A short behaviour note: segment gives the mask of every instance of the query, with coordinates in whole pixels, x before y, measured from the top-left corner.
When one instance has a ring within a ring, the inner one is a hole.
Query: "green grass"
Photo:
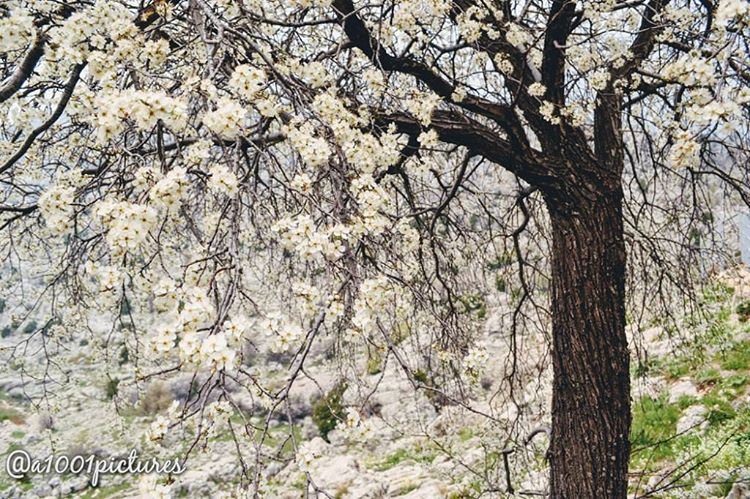
[[[474,432],[472,428],[468,427],[462,427],[458,432],[459,439],[463,442],[465,442],[469,440],[474,436]]]
[[[750,342],[739,342],[734,344],[720,355],[719,362],[722,369],[736,371],[750,369]]]
[[[733,418],[738,415],[727,399],[727,391],[720,387],[716,387],[703,397],[701,402],[708,410],[707,419],[711,425],[716,425]]]
[[[750,318],[750,300],[746,300],[737,305],[736,310],[735,310],[738,315],[739,320],[743,322],[747,322]]]
[[[750,380],[750,374],[733,374],[733,375],[723,378],[721,382],[721,387],[725,390],[732,393],[731,399],[734,399],[745,393],[746,386]]]
[[[663,364],[661,369],[664,371],[665,377],[670,380],[676,380],[685,376],[691,371],[691,367],[689,360],[685,358],[673,358]]]
[[[346,383],[340,382],[335,386],[324,396],[313,405],[313,409],[312,418],[317,427],[322,438],[328,441],[328,435],[345,416],[343,402],[343,395],[347,387]]]
[[[749,306],[736,307],[731,301],[733,290],[725,286],[713,285],[704,289],[701,310],[682,319],[680,327],[685,331],[673,331],[674,337],[688,340],[677,345],[677,352],[657,359],[650,358],[647,365],[635,367],[634,374],[663,376],[670,383],[682,378],[691,379],[699,388],[699,396],[684,396],[674,403],[669,403],[667,392],[659,397],[648,397],[633,403],[633,420],[630,438],[633,450],[631,461],[632,470],[659,472],[672,469],[682,463],[700,463],[694,471],[679,481],[679,485],[690,486],[700,478],[722,471],[731,479],[732,472],[745,466],[750,462],[750,406],[746,399],[750,382],[750,341],[738,339],[750,331],[745,313]],[[685,409],[698,403],[706,408],[706,426],[677,436],[676,424]],[[731,486],[726,486],[719,495],[725,497]],[[741,322],[734,321],[736,312]]]
[[[119,386],[120,380],[116,378],[112,378],[107,381],[105,388],[105,393],[108,400],[112,400],[118,394],[119,390]]]
[[[666,395],[657,398],[645,397],[633,405],[633,418],[630,438],[633,449],[649,448],[648,453],[651,459],[657,461],[672,457],[673,451],[671,444],[666,441],[674,436],[676,432],[676,424],[680,416],[681,411],[679,405],[669,403]]]
[[[402,496],[407,494],[419,488],[419,484],[415,483],[408,483],[400,488],[399,490],[395,492],[394,496]]]
[[[413,448],[401,448],[390,454],[380,461],[374,463],[371,468],[377,471],[385,471],[392,468],[405,461],[409,461],[410,460],[419,463],[430,463],[435,459],[435,454],[428,449],[422,446],[418,446]]]
[[[713,386],[722,379],[722,374],[715,368],[712,367],[703,369],[696,374],[694,378],[698,385],[703,387],[708,386]]]
[[[368,358],[367,362],[366,371],[368,375],[374,375],[378,374],[382,371],[383,361],[383,357],[381,352],[377,350],[373,350]]]

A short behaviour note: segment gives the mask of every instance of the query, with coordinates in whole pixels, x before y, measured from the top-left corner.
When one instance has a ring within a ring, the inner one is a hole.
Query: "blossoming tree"
[[[706,188],[716,177],[748,201],[747,138],[750,67],[747,51],[750,5],[744,0],[527,1],[417,0],[356,3],[351,0],[158,0],[145,7],[128,0],[71,1],[11,0],[0,9],[1,70],[0,181],[3,244],[9,266],[29,255],[45,263],[42,299],[58,324],[43,334],[64,345],[61,329],[85,322],[84,310],[114,311],[111,330],[98,336],[97,349],[120,348],[160,369],[135,366],[139,379],[192,368],[211,374],[196,390],[199,395],[172,408],[174,420],[230,412],[233,400],[223,387],[232,382],[247,388],[268,408],[281,409],[313,345],[325,333],[335,334],[338,351],[382,349],[407,366],[397,344],[412,331],[431,331],[424,357],[473,373],[483,356],[470,342],[476,322],[465,318],[472,290],[486,280],[475,265],[509,255],[517,269],[512,334],[523,327],[526,307],[549,298],[554,376],[549,464],[552,497],[626,497],[629,453],[630,369],[626,325],[626,246],[636,249],[631,264],[659,260],[660,247],[674,243],[655,235],[670,223],[689,232]],[[274,352],[291,352],[286,385],[272,388],[248,364],[257,335],[270,335]],[[405,368],[416,388],[441,390],[411,370]],[[160,417],[153,438],[162,438],[175,421]],[[538,244],[540,261],[531,262],[529,246]],[[222,403],[204,412],[210,393]],[[247,473],[256,484],[259,470]]]

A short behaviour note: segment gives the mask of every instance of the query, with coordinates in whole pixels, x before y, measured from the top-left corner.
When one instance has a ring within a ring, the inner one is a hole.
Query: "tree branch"
[[[452,97],[457,87],[439,75],[422,63],[406,57],[396,57],[391,55],[370,32],[366,25],[356,14],[351,0],[335,0],[332,4],[349,40],[375,64],[385,71],[390,71],[411,75],[426,85],[439,96],[456,105],[467,110],[491,119],[502,126],[512,141],[524,147],[528,147],[528,141],[519,120],[512,109],[507,106],[492,102],[473,95],[467,95],[459,102]]]
[[[37,31],[35,39],[30,49],[26,54],[21,62],[10,77],[0,87],[0,103],[4,102],[12,96],[23,84],[30,76],[33,72],[37,64],[43,55],[45,43],[45,38],[41,32]]]
[[[51,116],[43,123],[32,131],[18,150],[0,168],[0,175],[10,168],[20,159],[24,156],[38,136],[39,136],[52,126],[62,114],[73,92],[76,85],[80,78],[80,75],[86,63],[82,63],[75,66],[64,88],[62,97]]]
[[[471,155],[481,156],[503,167],[529,183],[546,191],[557,183],[557,179],[545,156],[531,149],[523,152],[514,147],[511,143],[486,126],[458,112],[438,110],[434,112],[431,121],[431,128],[437,132],[440,139],[445,142],[466,147]],[[398,132],[417,137],[423,130],[419,122],[405,113],[379,114],[375,113],[375,124],[384,127],[394,123]]]

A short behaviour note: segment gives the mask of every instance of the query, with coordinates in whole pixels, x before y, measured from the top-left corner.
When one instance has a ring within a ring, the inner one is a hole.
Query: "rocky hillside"
[[[193,449],[186,473],[172,477],[105,476],[99,488],[91,487],[86,476],[29,476],[17,481],[0,473],[0,497],[232,497],[241,483],[242,466],[237,456],[238,445],[247,446],[245,458],[254,445],[282,450],[274,462],[262,468],[262,492],[266,497],[293,498],[304,497],[308,474],[316,488],[336,498],[368,498],[507,497],[509,488],[520,498],[544,493],[550,371],[544,359],[544,340],[527,339],[526,348],[537,348],[540,356],[518,359],[522,382],[511,399],[496,393],[503,386],[499,376],[510,346],[492,309],[501,304],[488,301],[484,343],[488,356],[484,372],[467,396],[471,404],[438,403],[428,390],[413,390],[412,381],[422,373],[405,374],[397,363],[375,358],[362,359],[362,379],[343,385],[334,362],[318,351],[308,374],[294,388],[289,409],[279,414],[262,410],[249,396],[209,438]],[[633,361],[632,496],[750,498],[750,277],[745,273],[720,278],[702,293],[701,306],[681,319],[679,327],[656,321],[640,331],[631,331],[635,352]],[[9,366],[0,377],[0,443],[4,459],[13,449],[27,449],[31,455],[68,454],[126,455],[134,447],[147,456],[170,457],[185,451],[192,444],[190,427],[172,436],[177,444],[167,448],[148,439],[148,431],[159,416],[168,412],[172,401],[187,397],[191,380],[183,374],[165,382],[133,384],[125,367],[116,377],[102,375],[102,366],[83,339],[79,339],[68,354],[78,359],[65,382],[52,386],[19,376],[18,366]],[[230,428],[247,420],[269,423],[269,432],[258,432],[254,443],[236,443]],[[6,320],[2,347],[14,346],[24,334],[24,324],[10,325]],[[532,435],[528,444],[502,440],[497,437],[514,431]],[[367,412],[348,410],[369,389]]]

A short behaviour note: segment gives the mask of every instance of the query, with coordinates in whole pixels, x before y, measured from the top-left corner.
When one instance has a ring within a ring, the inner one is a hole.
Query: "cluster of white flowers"
[[[274,224],[272,229],[278,236],[280,241],[284,247],[297,253],[305,259],[310,260],[323,256],[333,260],[337,259],[344,253],[347,243],[351,238],[351,230],[343,224],[337,224],[324,230],[317,230],[311,216],[301,215],[296,217],[283,219]]]
[[[194,331],[187,331],[181,335],[179,343],[179,356],[182,361],[189,364],[197,365],[201,365],[201,344],[204,338],[200,334]]]
[[[311,192],[313,181],[309,175],[303,172],[294,176],[291,181],[290,186],[294,189],[304,194]]]
[[[420,27],[431,22],[434,24],[451,9],[452,3],[445,0],[405,0],[396,3],[391,23],[394,28],[413,35],[419,35]]]
[[[170,353],[175,345],[175,341],[179,338],[179,356],[185,362],[198,365],[205,359],[201,354],[201,347],[203,343],[203,336],[197,332],[198,327],[206,325],[212,316],[213,308],[205,293],[197,288],[193,288],[182,292],[171,291],[174,295],[174,300],[169,299],[170,290],[164,294],[156,295],[163,300],[162,306],[169,304],[176,308],[177,300],[181,298],[185,300],[185,308],[175,316],[169,317],[167,322],[158,328],[156,333],[151,339],[151,346],[154,353],[161,356]],[[165,293],[162,287],[158,293]],[[213,357],[217,352],[211,351]]]
[[[403,254],[416,251],[420,245],[420,236],[419,231],[411,225],[407,219],[402,219],[397,224],[395,228],[397,233],[400,235],[400,246]]]
[[[262,90],[267,78],[266,73],[261,69],[245,64],[236,67],[231,76],[229,82],[229,86],[239,96],[249,100],[254,97]]]
[[[568,48],[567,53],[567,57],[571,65],[583,72],[588,72],[594,70],[599,64],[601,59],[599,55],[596,51],[592,51],[590,46],[585,45],[574,45]]]
[[[327,163],[332,151],[330,146],[324,138],[316,136],[312,124],[308,123],[295,127],[286,127],[285,131],[288,139],[292,145],[299,153],[305,163],[313,167],[319,167]]]
[[[429,130],[430,131],[420,133],[418,137],[418,142],[421,148],[425,149],[432,148],[438,145],[439,141],[439,136],[437,132],[433,129]]]
[[[183,157],[186,163],[190,165],[199,165],[210,158],[212,143],[207,140],[199,140],[185,149]]]
[[[103,200],[96,205],[96,213],[102,224],[108,231],[106,238],[110,248],[114,254],[120,254],[137,249],[146,239],[150,230],[155,226],[158,220],[156,209],[147,205],[136,204],[124,201]]]
[[[707,89],[702,89],[705,93],[704,97],[695,97],[692,104],[686,106],[684,115],[685,119],[699,125],[711,125],[719,123],[723,123],[727,129],[733,129],[742,114],[741,103],[736,100],[711,95]]]
[[[499,71],[506,75],[513,73],[513,65],[509,58],[503,53],[499,53],[494,56],[493,60],[498,70]]]
[[[148,436],[151,440],[155,441],[159,441],[164,439],[169,428],[170,422],[168,418],[162,415],[157,415],[155,419],[151,424],[148,431]]]
[[[229,345],[235,347],[239,347],[245,338],[249,321],[246,317],[241,315],[233,319],[226,320],[222,325],[223,332],[225,333]]]
[[[386,168],[396,163],[399,158],[398,138],[396,134],[385,133],[378,139],[372,134],[353,131],[351,139],[342,142],[342,148],[348,160],[352,165],[356,165],[363,173],[373,173],[379,168]]]
[[[320,449],[321,439],[314,439],[316,440],[306,441],[301,444],[296,455],[296,462],[300,471],[307,473],[311,471],[312,466],[323,454],[321,447]]]
[[[212,302],[206,291],[203,287],[193,286],[183,290],[182,299],[185,302],[179,316],[180,328],[187,331],[196,330],[202,326],[208,325],[215,312]]]
[[[560,123],[560,118],[554,105],[554,104],[548,101],[543,101],[539,109],[540,113],[544,119],[550,123],[555,125]]]
[[[528,93],[532,96],[537,97],[543,97],[546,91],[546,87],[543,84],[535,82],[528,86]]]
[[[227,400],[220,400],[212,403],[206,406],[204,413],[205,420],[208,425],[210,425],[210,430],[215,434],[228,424],[230,418],[234,411],[232,406]]]
[[[37,203],[38,207],[47,227],[52,233],[60,235],[68,232],[73,227],[73,222],[72,217],[74,213],[74,208],[73,204],[75,192],[75,187],[59,183],[47,189],[40,195]]]
[[[265,331],[267,336],[273,339],[271,350],[275,352],[284,352],[288,351],[294,347],[298,347],[305,333],[303,329],[288,318],[277,312],[273,312],[268,314],[259,324],[259,328]]]
[[[230,197],[235,195],[239,190],[239,181],[237,177],[227,166],[220,164],[214,164],[209,171],[210,177],[208,181],[209,188],[223,193]]]
[[[315,313],[320,305],[322,295],[319,289],[316,287],[303,282],[297,282],[292,287],[292,292],[297,299],[300,311],[304,315],[309,315]]]
[[[111,40],[120,51],[127,46],[128,55],[133,55],[137,53],[131,50],[135,44],[132,42],[140,36],[139,30],[132,21],[132,16],[128,8],[117,2],[106,0],[97,0],[95,4],[87,8],[78,10],[64,21],[61,25],[51,29],[49,34],[50,44],[53,48],[52,59],[74,63],[82,63],[88,59],[92,51],[105,49]],[[116,54],[113,58],[123,58]]]
[[[218,370],[224,369],[229,370],[235,366],[236,356],[236,349],[230,348],[229,339],[224,331],[220,331],[203,339],[200,349],[200,356],[202,364],[208,363],[213,369]]]
[[[750,3],[746,0],[721,0],[716,11],[716,20],[719,25],[726,25],[730,22],[735,20],[746,23],[750,20]]]
[[[149,193],[149,199],[158,206],[164,207],[167,211],[172,212],[180,207],[182,199],[187,191],[188,183],[185,168],[177,167],[170,171],[153,186]]]
[[[27,11],[20,9],[12,10],[9,16],[0,18],[0,52],[8,52],[22,48],[29,43],[34,33],[34,19]]]
[[[313,102],[313,108],[329,125],[333,131],[337,142],[343,151],[349,163],[365,173],[371,173],[380,168],[386,168],[396,163],[399,159],[400,151],[399,137],[394,126],[378,137],[370,133],[363,132],[358,125],[363,124],[362,120],[347,109],[343,101],[330,91],[317,95]]]
[[[385,88],[385,79],[382,72],[375,68],[368,68],[363,72],[362,77],[363,80],[369,89],[376,93],[378,96]]]
[[[152,69],[157,69],[163,65],[166,61],[169,53],[169,42],[165,39],[161,38],[156,40],[149,40],[144,44],[143,49],[140,55],[141,59],[149,63]]]
[[[569,121],[571,125],[577,127],[582,125],[586,123],[587,115],[586,110],[579,103],[574,103],[567,106],[563,107],[560,111],[561,116],[564,116]]]
[[[370,420],[363,420],[358,410],[352,407],[348,407],[345,411],[345,418],[341,430],[343,437],[347,439],[351,442],[363,443],[370,439],[374,436],[374,429]]]
[[[474,43],[480,39],[484,27],[490,26],[490,24],[482,22],[482,11],[476,6],[472,6],[457,16],[457,21],[461,35],[467,43]]]
[[[103,292],[108,291],[117,291],[124,281],[125,276],[119,267],[108,265],[102,265],[88,260],[85,265],[86,274],[90,276],[98,282],[99,290]]]
[[[604,90],[609,82],[610,76],[609,72],[605,69],[598,69],[590,74],[588,81],[591,86],[594,90],[600,91]]]
[[[668,160],[670,166],[677,168],[683,168],[694,167],[698,165],[700,161],[700,144],[694,140],[689,132],[680,130],[674,137],[674,141],[670,149]]]
[[[486,349],[480,346],[473,346],[468,352],[463,361],[464,372],[472,380],[478,380],[485,368],[489,359],[489,355]]]
[[[531,35],[524,29],[518,24],[513,22],[509,24],[506,33],[506,38],[508,42],[515,46],[519,48],[525,48],[527,44],[531,43]]]
[[[234,139],[241,135],[242,131],[247,115],[246,109],[238,102],[232,99],[226,98],[220,98],[217,102],[215,109],[206,113],[203,117],[202,121],[209,129],[220,137],[226,139]]]
[[[433,112],[438,106],[442,100],[438,95],[431,92],[420,92],[405,101],[405,108],[423,125],[428,127],[431,122]]]
[[[377,216],[379,211],[385,208],[389,204],[389,199],[384,189],[377,183],[372,175],[362,175],[352,180],[351,185],[351,189],[354,194],[359,207],[360,214],[364,217],[373,217]]]
[[[336,321],[344,316],[345,312],[345,307],[343,302],[338,296],[334,296],[329,299],[327,306],[325,321],[326,325],[330,326]]]
[[[330,77],[324,65],[318,61],[313,61],[300,66],[296,74],[306,80],[314,88],[318,88],[326,86],[330,81]]]
[[[140,193],[149,189],[162,177],[161,173],[154,166],[143,166],[136,170],[133,175],[133,187]]]
[[[150,130],[160,121],[173,130],[180,131],[184,129],[187,124],[187,104],[181,99],[172,97],[163,92],[134,91],[130,90],[121,92],[105,93],[95,99],[95,106],[99,111],[95,124],[97,128],[97,140],[101,143],[105,142],[113,137],[122,130],[124,120],[131,119],[139,130]]]
[[[716,71],[711,62],[703,58],[699,57],[686,56],[672,63],[665,66],[662,71],[662,75],[664,78],[678,82],[688,86],[710,86],[715,84],[716,80]]]
[[[177,338],[177,331],[172,324],[163,324],[157,328],[157,332],[151,340],[152,342],[152,347],[155,353],[163,355],[171,352],[175,345]]]
[[[411,309],[406,301],[404,291],[400,286],[393,284],[387,277],[380,276],[362,281],[354,308],[355,314],[352,319],[352,323],[359,332],[366,335],[373,334],[376,330],[378,318],[391,306],[395,306],[396,317],[405,317]],[[351,339],[357,336],[355,331],[350,331]]]
[[[154,305],[157,311],[164,312],[174,310],[177,306],[180,294],[180,291],[176,283],[172,280],[168,278],[163,278],[150,287],[154,295]]]
[[[177,348],[177,353],[182,361],[188,364],[204,367],[214,370],[230,370],[236,367],[238,358],[237,353],[245,334],[246,319],[242,317],[225,321],[219,330],[210,331],[206,329],[215,315],[215,309],[204,288],[195,286],[178,289],[171,280],[165,279],[153,287],[157,308],[163,312],[168,312],[163,323],[157,327],[156,333],[151,338],[151,350],[159,357],[167,356]],[[181,301],[182,307],[177,307]]]

